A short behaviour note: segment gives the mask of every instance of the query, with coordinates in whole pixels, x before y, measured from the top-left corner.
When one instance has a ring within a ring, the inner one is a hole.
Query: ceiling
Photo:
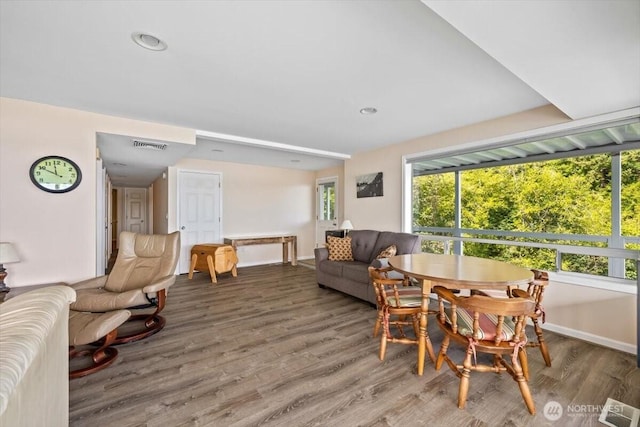
[[[146,186],[170,165],[186,157],[312,170],[340,165],[349,155],[552,103],[573,120],[640,106],[640,2],[631,0],[481,1],[394,0],[358,1],[90,1],[1,1],[0,6],[0,96],[179,126],[198,130],[197,146],[166,141],[166,150],[135,149],[132,142],[140,136],[99,134],[96,141],[114,185]],[[145,50],[131,41],[133,32],[151,33],[168,44],[166,51]],[[377,114],[363,115],[359,111],[367,106],[377,108]]]

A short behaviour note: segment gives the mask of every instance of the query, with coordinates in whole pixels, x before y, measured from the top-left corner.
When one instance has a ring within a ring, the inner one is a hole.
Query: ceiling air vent
[[[133,141],[133,146],[136,148],[155,150],[166,150],[168,144],[160,143],[148,142],[136,140]]]

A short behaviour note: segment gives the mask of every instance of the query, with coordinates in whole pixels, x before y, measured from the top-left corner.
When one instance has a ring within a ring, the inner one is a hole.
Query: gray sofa
[[[391,245],[397,245],[397,255],[421,252],[421,239],[419,235],[405,233],[368,230],[352,230],[348,235],[352,240],[351,244],[354,261],[329,261],[328,256],[328,251],[327,247],[315,248],[315,254],[316,276],[318,285],[322,288],[331,288],[353,296],[375,305],[376,303],[375,292],[369,281],[368,268],[373,263],[378,267],[385,264],[385,260],[374,262],[379,253]]]

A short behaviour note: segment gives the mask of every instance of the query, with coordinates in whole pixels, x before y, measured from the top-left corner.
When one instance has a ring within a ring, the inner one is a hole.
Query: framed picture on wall
[[[362,175],[356,177],[357,194],[357,198],[372,197],[376,197],[383,196],[383,173],[381,172]]]

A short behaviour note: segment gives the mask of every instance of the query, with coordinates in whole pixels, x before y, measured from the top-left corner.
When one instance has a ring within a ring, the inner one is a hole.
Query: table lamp
[[[340,229],[345,230],[345,236],[348,235],[349,231],[354,229],[354,228],[350,220],[347,219],[346,221],[345,219],[341,225]]]
[[[4,264],[19,262],[20,260],[14,247],[12,243],[6,242],[0,242],[0,302],[3,302],[6,295],[10,290],[10,289],[4,282],[5,277],[7,276],[6,269],[4,268]]]

